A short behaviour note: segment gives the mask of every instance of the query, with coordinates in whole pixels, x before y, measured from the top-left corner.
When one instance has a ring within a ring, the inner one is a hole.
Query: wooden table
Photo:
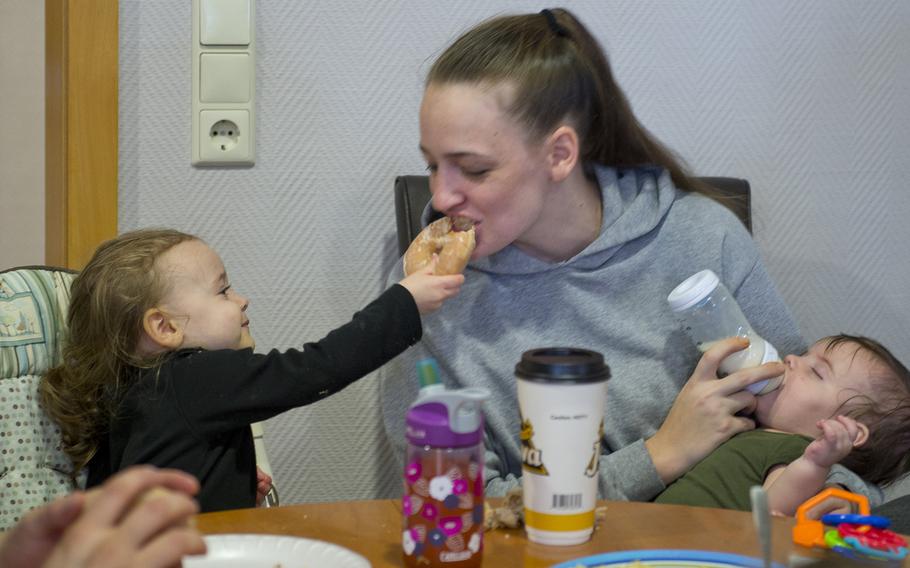
[[[547,567],[559,562],[610,551],[638,549],[698,549],[734,553],[758,557],[760,552],[750,513],[715,509],[645,503],[615,502],[601,502],[606,508],[591,541],[582,545],[563,547],[544,546],[529,542],[521,530],[494,530],[484,533],[484,567]],[[203,514],[196,516],[198,529],[205,534],[246,533],[289,535],[328,541],[360,553],[377,568],[401,566],[401,505],[399,500],[375,500],[295,505],[264,509],[248,509]],[[774,518],[773,523],[774,560],[786,565],[792,553],[819,560],[818,566],[833,566],[837,555],[795,546],[791,540],[792,519]]]

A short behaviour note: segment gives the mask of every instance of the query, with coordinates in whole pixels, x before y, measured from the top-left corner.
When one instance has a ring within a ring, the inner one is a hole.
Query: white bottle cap
[[[779,354],[776,348],[765,339],[765,345],[764,354],[762,358],[761,364],[774,361],[781,361]]]
[[[751,384],[745,387],[755,395],[764,395],[778,388],[781,384],[783,376],[778,376]],[[775,347],[765,340],[761,339],[764,343],[764,354],[760,363],[763,364],[774,361],[781,361],[779,354]]]
[[[703,270],[686,279],[670,292],[667,298],[668,303],[673,311],[681,311],[689,308],[701,301],[717,287],[719,283],[719,279],[713,271],[709,270]]]

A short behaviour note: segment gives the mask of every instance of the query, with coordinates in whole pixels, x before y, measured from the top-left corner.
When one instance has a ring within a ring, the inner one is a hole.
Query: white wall
[[[467,27],[499,11],[539,11],[538,4],[500,0],[462,0],[456,3],[383,0],[260,0],[257,15],[257,165],[250,169],[193,169],[190,165],[190,1],[120,0],[120,229],[167,224],[202,235],[222,253],[235,287],[252,298],[250,313],[259,346],[284,348],[323,336],[378,293],[395,248],[392,179],[398,174],[421,172],[417,120],[423,73],[436,54]],[[755,234],[770,269],[809,339],[840,331],[869,334],[883,341],[910,362],[910,269],[904,252],[910,239],[910,152],[910,1],[863,2],[816,0],[576,1],[566,2],[602,40],[641,120],[703,175],[743,176],[753,182]],[[265,426],[271,460],[286,501],[366,498],[399,490],[397,473],[377,474],[389,464],[380,433],[374,376],[323,402],[276,418]]]
[[[0,0],[0,106],[0,270],[17,266],[44,263],[44,36],[44,3],[36,1]]]

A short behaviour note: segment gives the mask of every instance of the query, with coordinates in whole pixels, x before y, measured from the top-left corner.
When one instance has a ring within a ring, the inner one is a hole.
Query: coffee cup
[[[600,450],[603,436],[607,381],[611,374],[601,353],[585,349],[569,347],[548,347],[525,351],[515,369],[521,422],[522,481],[526,531],[529,541],[550,545],[572,545],[586,542],[592,535],[594,524],[594,513],[597,497]]]

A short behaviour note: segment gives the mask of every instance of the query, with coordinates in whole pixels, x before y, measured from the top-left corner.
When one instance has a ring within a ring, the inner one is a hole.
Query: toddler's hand
[[[257,466],[257,497],[256,502],[257,506],[263,506],[266,498],[272,486],[272,478]]]
[[[440,276],[434,274],[438,258],[435,254],[433,260],[426,267],[404,278],[400,282],[412,295],[421,315],[426,315],[440,308],[444,301],[457,295],[464,280],[463,274]]]
[[[816,423],[822,433],[816,440],[809,444],[804,452],[804,457],[809,461],[823,468],[829,468],[846,457],[855,446],[861,445],[865,440],[860,424],[850,417],[839,415],[833,419],[820,420]]]

